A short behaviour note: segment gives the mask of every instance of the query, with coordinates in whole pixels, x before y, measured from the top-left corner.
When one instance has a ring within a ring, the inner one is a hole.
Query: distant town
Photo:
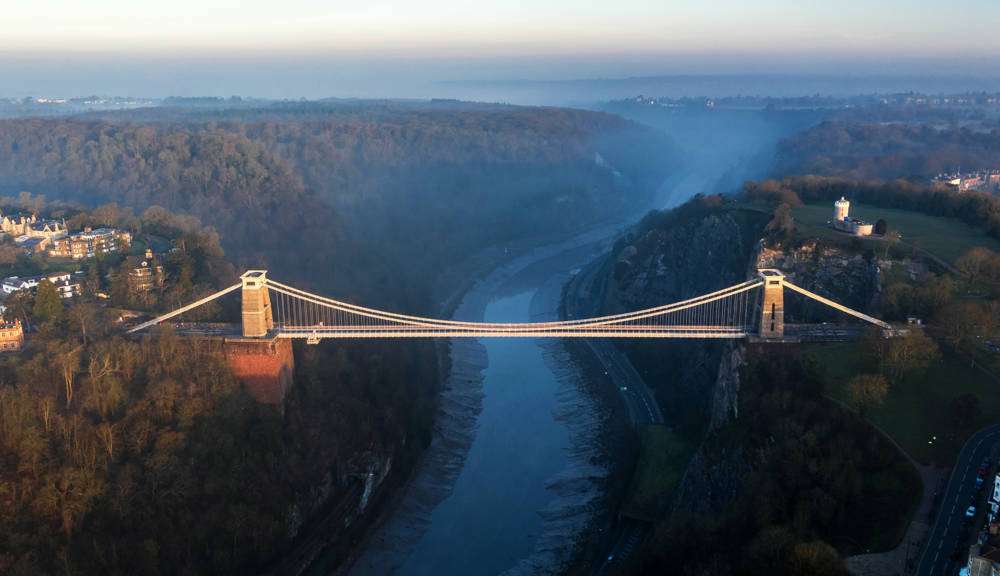
[[[806,109],[823,108],[835,109],[844,108],[891,107],[951,108],[1000,106],[1000,93],[937,94],[901,93],[899,94],[875,94],[841,97],[821,95],[792,97],[782,97],[751,95],[740,95],[714,98],[704,97],[655,97],[638,95],[624,101],[635,104],[673,108],[703,107],[708,108],[722,107],[733,108],[772,108],[791,109],[802,108]]]
[[[995,193],[1000,192],[1000,170],[996,169],[990,170],[982,170],[963,173],[961,172],[940,174],[933,179],[934,183],[944,184],[955,188],[960,191],[977,190]]]

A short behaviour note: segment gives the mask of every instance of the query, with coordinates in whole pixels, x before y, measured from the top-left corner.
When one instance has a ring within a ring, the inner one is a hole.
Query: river
[[[477,575],[558,573],[571,557],[576,539],[598,512],[602,484],[610,470],[598,463],[599,438],[607,411],[585,391],[577,368],[558,339],[454,339],[451,351],[452,369],[439,399],[434,438],[397,508],[372,533],[349,573],[353,576]],[[505,322],[557,320],[563,287],[575,271],[605,253],[628,220],[588,231],[570,239],[529,250],[499,266],[465,293],[452,319]],[[706,185],[700,174],[677,175],[662,187],[656,202],[660,206],[676,204]]]
[[[607,411],[583,389],[580,372],[557,339],[455,339],[451,347],[452,370],[439,397],[434,438],[397,505],[373,530],[349,573],[353,576],[380,576],[532,574],[559,573],[571,557],[576,539],[599,511],[602,481],[610,471],[598,464],[597,445]],[[644,214],[564,240],[530,250],[505,261],[467,291],[452,318],[460,320],[507,322],[556,320],[563,287],[573,272],[606,252],[618,231]],[[660,209],[676,206],[696,193],[713,190],[724,172],[731,177],[749,174],[751,153],[728,164],[718,159],[703,152],[693,152],[686,169],[663,183],[651,205]]]
[[[576,537],[596,512],[601,482],[609,470],[595,464],[602,419],[601,407],[580,387],[580,376],[558,339],[486,339],[452,341],[452,371],[441,395],[434,440],[393,516],[377,528],[351,571],[351,575],[504,574],[556,572],[571,555]],[[557,320],[563,286],[575,270],[605,252],[618,227],[608,226],[557,244],[534,249],[496,269],[467,292],[452,318],[498,322]]]

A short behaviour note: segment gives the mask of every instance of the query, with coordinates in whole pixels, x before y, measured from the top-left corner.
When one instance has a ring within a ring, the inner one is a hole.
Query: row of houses
[[[161,287],[164,280],[162,260],[160,255],[153,254],[151,250],[147,250],[144,255],[127,257],[123,267],[128,273],[129,288],[136,293],[143,293]],[[74,274],[67,272],[54,272],[49,274],[23,277],[15,276],[5,277],[0,285],[3,297],[21,290],[31,290],[36,288],[42,280],[49,280],[56,288],[62,298],[72,298],[80,294],[80,283],[73,278]]]
[[[60,296],[65,299],[71,298],[80,294],[80,284],[73,279],[73,275],[67,272],[55,272],[46,275],[30,276],[25,277],[13,276],[5,278],[0,285],[5,296],[21,290],[30,290],[36,288],[40,282],[47,279],[55,286]]]
[[[127,273],[128,285],[133,294],[138,296],[164,286],[164,273],[161,255],[155,254],[149,249],[142,255],[129,256],[123,263],[121,273]],[[74,273],[60,272],[31,276],[12,276],[4,278],[0,284],[0,300],[16,292],[24,290],[35,290],[42,281],[47,280],[54,285],[61,298],[71,299],[81,294],[81,284],[75,277],[84,273],[78,271]],[[0,321],[0,353],[22,350],[24,341],[23,329],[19,319],[8,322]],[[109,231],[108,229],[94,231],[92,237],[97,241]],[[6,312],[6,307],[0,303],[0,317]],[[97,296],[107,298],[106,294]]]
[[[946,184],[960,191],[977,190],[992,192],[1000,191],[1000,170],[982,170],[974,172],[966,173],[944,174],[940,174],[932,180],[935,182]]]

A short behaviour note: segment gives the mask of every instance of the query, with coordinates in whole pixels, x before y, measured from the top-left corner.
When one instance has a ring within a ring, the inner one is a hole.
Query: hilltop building
[[[127,261],[129,287],[133,294],[140,295],[145,294],[155,287],[161,287],[164,281],[161,257],[153,254],[152,250],[147,249],[143,257],[129,257]]]
[[[17,214],[12,216],[3,216],[0,220],[0,231],[11,236],[15,237],[14,241],[16,245],[23,248],[30,254],[46,250],[54,240],[65,237],[67,233],[66,221],[56,220],[40,220],[34,215]]]
[[[76,233],[64,238],[54,240],[48,251],[49,257],[68,258],[76,260],[94,258],[97,253],[111,254],[127,248],[131,245],[131,234],[126,231],[108,228],[101,228],[94,230],[86,227],[82,232]]]
[[[24,234],[30,238],[46,238],[52,240],[67,236],[67,229],[65,221],[47,220],[45,221],[37,221],[33,222],[27,226]]]
[[[16,214],[11,216],[3,216],[0,220],[0,230],[12,236],[17,236],[26,235],[29,226],[36,221],[35,215]]]
[[[843,197],[835,203],[835,216],[833,222],[834,227],[839,230],[848,233],[859,236],[868,236],[872,234],[873,228],[872,224],[856,218],[849,217],[850,202]]]
[[[0,323],[0,352],[7,351],[15,351],[19,350],[23,347],[24,337],[22,325],[19,319],[16,319],[12,322],[4,322]]]
[[[22,235],[14,238],[14,244],[18,247],[22,248],[28,255],[32,255],[36,253],[44,252],[52,242],[51,238],[41,237],[30,237],[26,235]]]

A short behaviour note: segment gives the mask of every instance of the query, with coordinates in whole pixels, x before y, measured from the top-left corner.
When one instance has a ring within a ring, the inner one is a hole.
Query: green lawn
[[[922,248],[952,264],[960,256],[973,247],[982,246],[1000,252],[1000,241],[986,235],[982,230],[964,223],[957,219],[930,216],[921,213],[852,203],[851,214],[874,223],[879,219],[885,219],[890,229],[898,231],[905,243]],[[834,210],[832,203],[806,205],[793,211],[797,227],[802,235],[837,240],[852,237],[828,227],[827,222],[832,219]],[[883,246],[882,240],[861,239],[867,245]]]
[[[662,424],[650,424],[642,431],[640,453],[630,488],[628,501],[623,510],[641,516],[654,516],[667,509],[679,482],[697,447],[686,442],[674,433],[672,429]]]
[[[922,373],[909,376],[891,387],[885,404],[870,409],[866,417],[890,436],[917,461],[928,464],[951,466],[968,437],[981,427],[995,423],[1000,410],[1000,385],[973,367],[968,362],[952,352],[942,349],[943,359]],[[857,373],[876,371],[874,363],[865,357],[860,342],[810,345],[804,348],[803,356],[817,360],[825,369],[825,393],[851,406],[851,401],[846,391],[846,382]],[[981,415],[975,422],[959,422],[949,409],[952,399],[964,393],[973,393],[980,399]]]

